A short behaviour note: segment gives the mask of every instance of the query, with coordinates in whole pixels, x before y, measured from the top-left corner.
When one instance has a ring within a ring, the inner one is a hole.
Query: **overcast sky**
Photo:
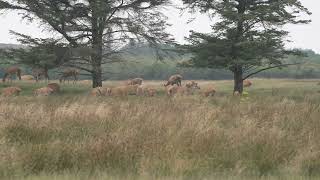
[[[287,27],[290,32],[290,37],[288,38],[294,42],[288,43],[287,46],[288,47],[312,49],[320,54],[319,30],[320,32],[320,10],[319,12],[320,0],[300,0],[313,14],[309,17],[312,19],[312,23],[308,25],[291,25]],[[210,32],[210,25],[212,22],[205,16],[199,14],[195,16],[199,17],[191,23],[187,24],[187,21],[193,16],[186,14],[180,17],[179,11],[171,8],[165,13],[169,17],[169,21],[172,25],[168,30],[175,38],[179,42],[183,42],[185,36],[188,36],[190,29],[200,32]],[[40,28],[35,24],[28,24],[25,22],[20,20],[20,16],[16,14],[12,13],[6,13],[0,16],[0,43],[17,43],[14,38],[14,37],[9,34],[9,30],[12,30],[30,35],[34,37],[44,37],[48,34],[46,32],[42,32]]]

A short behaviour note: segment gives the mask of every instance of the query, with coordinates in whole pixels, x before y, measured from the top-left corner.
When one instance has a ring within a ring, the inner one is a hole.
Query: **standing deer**
[[[166,84],[163,85],[165,86],[174,85],[176,84],[177,86],[181,86],[181,82],[183,77],[179,74],[174,74],[176,75],[172,75],[168,80]]]
[[[59,80],[61,82],[59,83],[65,82],[65,80],[69,77],[73,77],[74,79],[74,83],[78,80],[79,72],[77,69],[68,69],[64,70]]]
[[[12,80],[12,76],[15,75],[19,78],[20,81],[21,79],[21,69],[19,67],[13,66],[14,67],[10,67],[5,70],[5,73],[2,81],[5,82],[8,77],[10,76],[11,82]]]
[[[45,68],[33,68],[32,71],[32,73],[35,78],[36,82],[37,82],[39,81],[41,77],[45,77],[43,78],[47,81],[49,81],[49,79],[48,70]]]
[[[141,78],[136,78],[132,79],[129,79],[126,83],[126,85],[137,85],[135,84],[141,85],[143,81],[143,79]]]

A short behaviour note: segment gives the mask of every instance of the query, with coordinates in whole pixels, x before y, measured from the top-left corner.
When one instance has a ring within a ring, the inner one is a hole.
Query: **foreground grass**
[[[248,90],[250,95],[248,99],[242,100],[229,95],[230,81],[215,82],[220,91],[216,97],[210,98],[202,98],[197,96],[170,98],[159,95],[152,98],[127,97],[119,98],[93,98],[85,95],[89,87],[64,86],[64,94],[51,97],[35,98],[26,94],[20,97],[0,99],[0,178],[15,179],[25,178],[30,179],[231,179],[318,179],[320,175],[320,95],[314,82],[306,81],[301,82],[272,80],[257,80],[257,85]],[[35,87],[26,84],[22,84],[27,90]],[[78,93],[71,95],[74,89],[78,89]],[[202,82],[203,85],[212,82]]]
[[[131,180],[135,179],[148,180],[152,179],[167,180],[182,180],[187,178],[181,177],[174,177],[176,178],[168,177],[164,177],[158,178],[160,177],[144,176],[135,177],[133,176],[112,176],[105,174],[92,175],[84,174],[80,174],[82,173],[75,175],[66,174],[68,175],[45,175],[29,176],[24,179],[29,180],[101,180],[99,179],[108,180]],[[213,176],[205,178],[205,179],[222,180],[317,180],[320,178],[316,177],[296,176],[264,176],[260,177],[238,176],[233,176],[227,175],[223,176],[219,175],[220,176]],[[197,179],[199,178],[195,178],[193,179]],[[191,179],[193,178],[188,178]]]

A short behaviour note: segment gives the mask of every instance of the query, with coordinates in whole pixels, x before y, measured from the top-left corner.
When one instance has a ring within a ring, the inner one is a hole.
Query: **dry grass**
[[[170,98],[159,95],[155,97],[115,97],[97,98],[80,95],[73,96],[67,95],[36,98],[27,95],[19,97],[0,99],[0,178],[21,179],[132,179],[243,179],[303,179],[320,177],[320,96],[316,89],[316,83],[307,81],[297,82],[286,80],[255,80],[252,88],[248,90],[250,94],[248,99],[240,99],[233,97],[229,91],[230,81],[224,81],[214,82],[220,92],[216,97],[208,98],[202,98],[197,95],[193,96]],[[301,83],[303,89],[294,89]],[[200,85],[209,84],[213,82],[201,82]]]

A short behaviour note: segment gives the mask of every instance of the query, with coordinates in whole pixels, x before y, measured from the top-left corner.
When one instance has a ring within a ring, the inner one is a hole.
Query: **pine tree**
[[[60,39],[63,43],[68,42],[69,48],[78,52],[70,54],[76,54],[64,65],[80,69],[91,74],[94,87],[102,86],[103,74],[102,65],[114,63],[117,56],[122,53],[122,48],[133,40],[138,41],[147,42],[154,47],[161,43],[171,42],[172,40],[169,35],[164,31],[167,26],[166,17],[158,10],[163,6],[168,4],[168,0],[0,0],[0,10],[8,10],[17,11],[23,15],[23,18],[31,21],[35,20],[40,20],[44,27],[61,35],[56,40]],[[86,56],[85,52],[89,53]]]
[[[289,65],[280,60],[288,54],[300,54],[299,52],[286,50],[284,46],[288,31],[284,30],[283,26],[289,24],[306,24],[311,21],[298,18],[302,14],[311,14],[301,3],[299,0],[183,0],[184,6],[192,12],[200,11],[209,15],[214,22],[212,26],[212,33],[204,33],[192,32],[187,39],[190,44],[183,46],[187,51],[193,54],[191,60],[183,63],[183,65],[199,67],[222,68],[230,70],[234,75],[234,91],[243,92],[243,80],[265,70]]]

